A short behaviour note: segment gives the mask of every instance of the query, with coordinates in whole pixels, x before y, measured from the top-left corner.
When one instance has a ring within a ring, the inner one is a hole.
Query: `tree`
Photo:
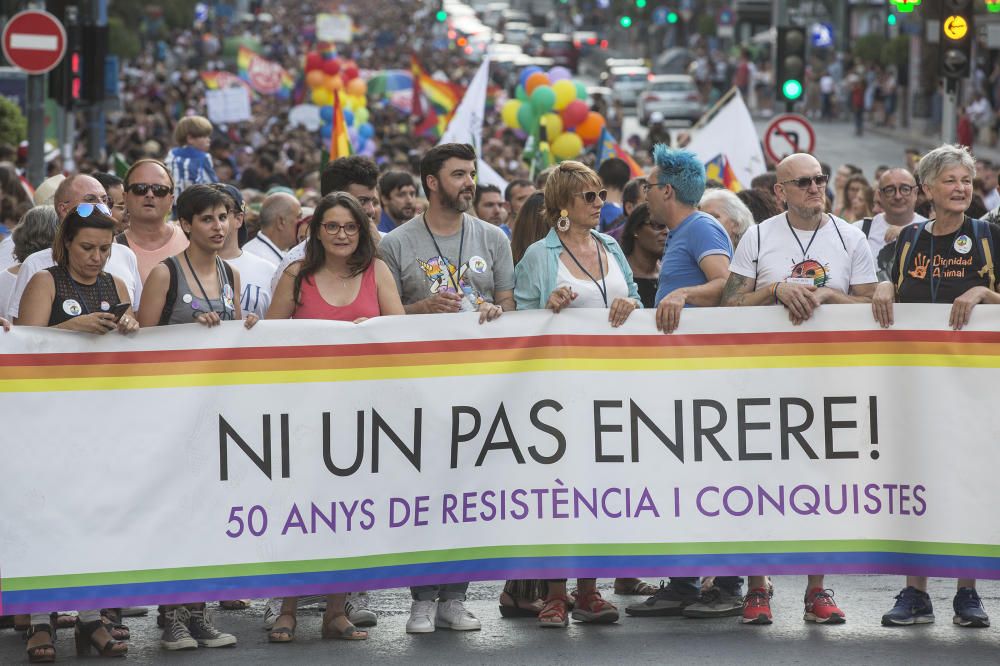
[[[127,28],[125,22],[119,17],[111,16],[108,20],[108,29],[109,38],[108,42],[109,52],[118,56],[123,59],[132,59],[139,55],[141,48],[140,41],[136,30]]]
[[[18,105],[5,97],[0,96],[0,145],[7,145],[17,147],[27,136],[27,122]]]
[[[882,52],[882,48],[885,41],[884,37],[874,34],[869,34],[858,37],[854,41],[851,51],[855,57],[863,62],[872,64],[880,62]]]

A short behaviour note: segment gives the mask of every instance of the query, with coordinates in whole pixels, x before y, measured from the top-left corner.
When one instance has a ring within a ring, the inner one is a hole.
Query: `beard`
[[[473,197],[475,192],[474,189],[460,189],[454,195],[442,186],[439,194],[441,201],[441,206],[462,213],[467,212],[472,206]],[[466,199],[460,198],[464,194],[470,195]]]
[[[404,206],[398,208],[387,203],[386,205],[387,211],[394,220],[401,221],[407,221],[413,218],[415,214],[415,206]]]

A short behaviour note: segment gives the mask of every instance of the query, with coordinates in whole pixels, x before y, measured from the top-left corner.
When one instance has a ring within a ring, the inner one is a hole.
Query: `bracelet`
[[[774,299],[774,304],[782,304],[777,294],[777,290],[780,283],[779,282],[775,282],[772,288],[772,295]]]

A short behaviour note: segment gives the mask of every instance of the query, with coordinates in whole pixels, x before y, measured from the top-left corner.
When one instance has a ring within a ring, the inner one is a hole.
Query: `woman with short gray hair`
[[[747,230],[755,222],[752,213],[736,194],[726,189],[717,188],[705,190],[698,207],[702,211],[714,217],[723,225],[731,239],[734,248],[738,246],[740,240]]]
[[[918,182],[923,185],[930,185],[936,182],[946,170],[958,167],[964,168],[968,173],[970,180],[976,177],[975,161],[971,154],[964,147],[957,145],[945,144],[931,151],[922,157],[918,163],[915,175]]]
[[[57,213],[52,205],[33,207],[24,214],[12,233],[14,245],[13,255],[16,261],[14,265],[0,272],[0,317],[10,319],[11,299],[21,265],[27,257],[34,253],[51,247],[58,222]]]

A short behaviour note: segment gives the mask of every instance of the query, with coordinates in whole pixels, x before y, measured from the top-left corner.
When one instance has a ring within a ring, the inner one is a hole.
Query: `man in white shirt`
[[[909,171],[903,168],[891,168],[882,173],[878,180],[878,185],[875,195],[883,211],[872,218],[865,218],[854,223],[866,236],[873,256],[876,260],[877,269],[888,275],[888,269],[894,254],[883,250],[889,245],[893,245],[901,230],[911,223],[927,221],[924,217],[914,212],[918,192],[915,179]],[[883,261],[879,255],[886,256]]]
[[[976,176],[982,180],[984,193],[983,202],[987,209],[991,210],[1000,206],[1000,190],[998,190],[997,170],[991,161],[980,158],[976,162]]]
[[[231,184],[215,183],[213,187],[225,193],[232,201],[233,206],[229,213],[230,224],[223,248],[219,253],[220,257],[238,271],[242,290],[240,296],[241,310],[245,318],[251,312],[263,320],[271,300],[271,290],[270,283],[274,270],[274,265],[266,260],[241,249],[238,244],[239,230],[245,222],[245,204],[240,190]]]
[[[68,177],[59,185],[54,196],[54,203],[60,222],[81,203],[100,203],[107,206],[109,199],[105,190],[98,181],[90,176],[78,174]],[[126,246],[114,242],[104,271],[123,279],[134,311],[138,309],[142,290],[142,285],[135,253]],[[15,318],[18,316],[20,299],[33,275],[55,265],[50,248],[35,253],[26,258],[21,267],[10,301],[10,315]]]
[[[283,192],[277,192],[266,197],[262,203],[259,218],[260,229],[256,237],[245,244],[243,250],[264,259],[276,267],[287,256],[288,250],[297,243],[296,226],[301,216],[301,205],[295,197]]]

